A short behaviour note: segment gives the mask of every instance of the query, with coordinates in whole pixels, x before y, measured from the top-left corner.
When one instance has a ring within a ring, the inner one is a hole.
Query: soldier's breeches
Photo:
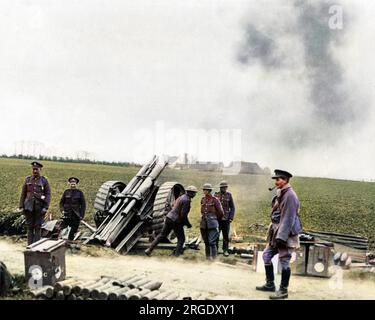
[[[151,251],[164,239],[169,235],[172,230],[173,230],[177,238],[177,242],[176,253],[182,254],[183,252],[183,248],[185,241],[185,236],[183,226],[184,225],[176,223],[167,218],[165,221],[163,228],[161,232],[155,239],[152,243],[150,247]]]
[[[41,227],[44,221],[45,215],[40,212],[42,211],[36,210],[32,211],[25,211],[24,213],[26,221],[27,227],[27,233],[28,245],[29,245],[36,242],[40,240],[41,236]]]
[[[217,229],[205,229],[201,228],[201,234],[206,246],[206,255],[207,255],[209,251],[210,258],[211,257],[215,258],[217,254],[217,240],[219,236],[219,230]]]
[[[26,221],[27,226],[31,228],[40,227],[41,227],[44,222],[45,216],[41,211],[37,211],[35,210],[31,212],[29,211],[25,211],[24,213]]]
[[[267,245],[267,246],[263,253],[263,260],[265,265],[272,265],[272,261],[273,257],[277,254],[279,254],[279,259],[282,269],[285,270],[289,268],[290,266],[290,262],[292,255],[293,250],[288,248],[280,248],[282,249],[275,248],[269,245]]]
[[[279,256],[279,260],[282,267],[282,270],[286,270],[290,268],[290,263],[292,255],[293,249],[284,248],[278,250]]]
[[[79,228],[80,220],[76,219],[72,219],[69,224],[70,230],[68,237],[69,240],[74,240],[75,235],[77,232]]]
[[[184,226],[180,224],[176,224],[173,226],[173,230],[177,238],[177,242],[176,251],[177,254],[182,254],[183,252],[183,248],[186,238],[185,240],[185,235],[183,227]]]
[[[68,227],[70,227],[70,230],[68,236],[68,240],[74,240],[74,237],[79,228],[80,220],[77,218],[73,218],[65,217],[60,227],[60,230],[62,230]]]

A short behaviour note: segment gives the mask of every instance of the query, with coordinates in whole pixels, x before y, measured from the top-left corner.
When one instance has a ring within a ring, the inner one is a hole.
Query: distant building
[[[261,168],[257,163],[251,162],[239,161],[235,161],[237,162],[232,162],[229,166],[224,168],[225,171],[229,173],[231,172],[236,173],[245,174],[266,175],[270,175],[271,173],[270,169],[268,168]]]
[[[271,175],[271,170],[268,168],[261,168],[258,164],[254,162],[238,161],[232,162],[228,167],[224,167],[224,164],[221,162],[206,162],[198,161],[186,153],[180,156],[169,156],[168,161],[168,166],[174,169],[181,170],[190,169],[202,171],[217,172],[222,172],[228,174],[243,174],[266,175]]]
[[[218,171],[222,171],[224,167],[223,163],[219,162],[199,162],[199,161],[195,163],[189,165],[189,168],[192,169],[203,171],[212,171],[216,172]]]

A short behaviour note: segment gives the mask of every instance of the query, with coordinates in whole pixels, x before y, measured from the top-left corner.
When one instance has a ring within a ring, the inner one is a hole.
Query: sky
[[[374,87],[375,63],[373,58],[375,26],[373,20],[375,5],[372,1],[276,1],[202,0],[179,1],[144,0],[134,1],[96,0],[12,1],[0,0],[0,153],[11,154],[20,150],[70,156],[83,152],[98,160],[145,162],[155,153],[177,155],[186,152],[201,160],[229,162],[235,160],[256,161],[263,167],[286,169],[297,175],[362,180],[375,180],[375,128]],[[338,4],[342,14],[341,28],[330,28],[332,6]]]

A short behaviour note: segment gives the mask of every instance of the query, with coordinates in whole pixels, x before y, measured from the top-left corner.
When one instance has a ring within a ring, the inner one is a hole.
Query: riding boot
[[[34,239],[34,228],[30,227],[28,227],[27,230],[27,241],[28,245],[31,245],[33,243]]]
[[[159,237],[158,238],[157,236],[151,244],[149,248],[144,251],[146,255],[150,256],[152,252],[158,244],[160,242]]]
[[[210,249],[209,245],[205,245],[205,253],[206,259],[210,259]]]
[[[288,289],[291,272],[290,268],[288,268],[282,270],[281,281],[280,288],[274,295],[270,296],[270,299],[275,300],[284,299],[288,298]]]
[[[217,249],[216,244],[211,246],[210,247],[210,256],[212,260],[216,259],[217,255]]]
[[[275,289],[274,278],[274,268],[272,264],[270,265],[265,265],[266,280],[266,284],[262,286],[258,286],[257,285],[256,290],[263,291],[271,292],[275,292],[276,288]]]
[[[34,229],[33,242],[34,243],[40,240],[41,238],[41,228],[39,227],[37,227]]]

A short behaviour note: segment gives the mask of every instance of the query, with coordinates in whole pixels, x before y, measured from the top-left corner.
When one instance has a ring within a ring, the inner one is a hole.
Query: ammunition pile
[[[318,239],[333,242],[333,243],[342,245],[359,250],[362,250],[367,251],[369,248],[369,239],[365,237],[354,235],[340,233],[316,231],[305,231],[304,233]]]
[[[86,281],[71,278],[57,283],[53,286],[45,286],[31,292],[35,299],[40,300],[190,300],[202,298],[202,294],[185,295],[169,290],[161,290],[162,282],[150,280],[143,276],[135,276],[119,279],[108,277],[102,277],[101,279]]]

